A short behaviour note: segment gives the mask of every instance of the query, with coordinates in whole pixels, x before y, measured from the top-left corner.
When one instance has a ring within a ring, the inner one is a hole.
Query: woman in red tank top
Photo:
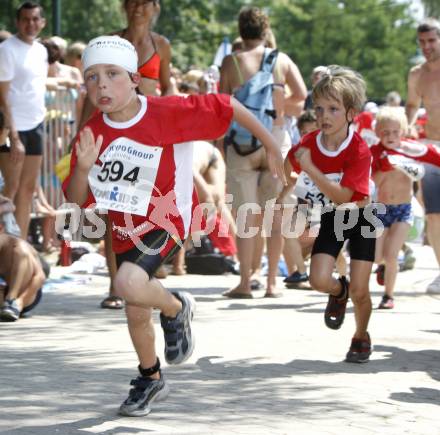
[[[139,61],[138,71],[141,75],[141,81],[138,88],[143,95],[170,95],[175,93],[170,78],[171,47],[169,41],[164,37],[151,31],[160,13],[160,5],[159,0],[124,0],[123,6],[127,17],[127,28],[114,33],[132,42],[137,52]],[[123,301],[113,294],[113,278],[116,272],[116,264],[114,255],[111,251],[111,237],[106,237],[105,242],[107,262],[109,268],[111,280],[109,294],[101,303],[101,308],[123,308]]]
[[[152,28],[160,13],[160,5],[159,0],[124,0],[124,8],[127,18],[127,28],[115,33],[130,41],[136,49],[139,59],[139,68],[138,70],[142,77],[139,87],[140,92],[145,95],[168,95],[174,93],[170,80],[171,47],[169,41],[164,37],[152,31]]]

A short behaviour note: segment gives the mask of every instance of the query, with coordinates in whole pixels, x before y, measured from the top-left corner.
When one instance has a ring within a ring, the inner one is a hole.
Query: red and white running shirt
[[[380,143],[371,147],[371,151],[373,159],[372,168],[373,173],[379,171],[387,172],[395,169],[392,156],[402,156],[407,159],[423,163],[429,163],[440,167],[440,149],[434,145],[422,143],[409,139],[401,140],[402,148],[390,149]],[[408,147],[404,147],[407,143]]]
[[[194,140],[212,140],[224,135],[232,119],[233,113],[229,95],[211,94],[185,97],[174,96],[164,97],[140,97],[141,109],[135,117],[125,122],[115,122],[109,119],[107,115],[100,113],[90,119],[86,125],[92,129],[94,136],[103,135],[103,142],[98,159],[89,176],[90,194],[83,208],[95,204],[109,203],[109,218],[112,228],[113,250],[117,253],[125,252],[135,246],[131,239],[133,235],[138,237],[157,229],[164,229],[173,236],[183,239],[187,236],[191,222],[193,183],[192,164],[193,154],[192,143],[187,143]],[[63,189],[65,193],[77,161],[76,146],[73,147],[70,174],[63,184]]]
[[[331,151],[325,148],[322,143],[322,134],[320,130],[315,131],[303,137],[300,143],[289,151],[288,157],[294,171],[300,174],[299,180],[303,171],[295,158],[294,153],[301,147],[305,147],[310,149],[311,157],[313,164],[324,174],[330,179],[337,182],[342,186],[353,190],[351,201],[359,201],[370,195],[369,183],[371,166],[371,153],[367,145],[357,132],[350,128],[348,136],[336,151]],[[306,187],[311,185],[309,195],[306,199],[310,199],[314,203],[325,205],[323,199],[322,193],[316,192],[316,187],[310,179],[305,178],[305,183]],[[311,198],[319,198],[315,201]]]

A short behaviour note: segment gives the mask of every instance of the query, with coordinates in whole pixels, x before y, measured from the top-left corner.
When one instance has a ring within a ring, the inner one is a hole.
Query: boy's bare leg
[[[376,239],[375,254],[375,263],[379,265],[383,262],[384,252],[384,247],[387,240],[389,229],[385,228],[381,236]]]
[[[341,249],[341,251],[336,259],[336,269],[339,275],[342,276],[346,276],[347,274],[347,263],[342,251]]]
[[[356,325],[356,330],[353,338],[362,339],[367,339],[367,329],[372,310],[372,305],[369,290],[369,280],[373,263],[368,261],[356,260],[351,260],[350,267],[350,297],[353,303]]]
[[[147,273],[140,267],[132,263],[123,262],[116,275],[114,282],[115,294],[121,297],[129,304],[144,308],[156,308],[160,310],[165,317],[175,317],[182,308],[182,303],[167,290],[163,286],[160,281],[154,278],[150,279]]]
[[[155,347],[155,338],[154,327],[152,319],[152,308],[158,308],[165,317],[174,318],[182,309],[182,303],[178,299],[162,286],[159,280],[154,278],[150,280],[148,274],[140,267],[132,263],[124,262],[119,269],[114,281],[115,293],[126,301],[126,312],[129,331],[131,338],[142,368],[149,368],[155,365],[157,358]],[[154,378],[158,379],[160,374],[158,372]]]
[[[156,363],[157,357],[155,349],[155,334],[152,316],[152,308],[144,308],[126,303],[125,308],[130,336],[141,366],[143,368],[153,367]],[[151,376],[152,379],[160,379],[159,371]]]
[[[391,298],[393,298],[395,284],[399,268],[398,263],[398,254],[403,243],[406,239],[410,228],[409,223],[399,222],[393,224],[390,228],[383,249],[383,256],[386,268],[385,269],[384,281],[385,289],[385,294]]]
[[[104,219],[106,223],[106,231],[104,237],[104,251],[109,274],[110,281],[109,286],[109,295],[101,303],[101,307],[106,308],[123,308],[123,301],[112,299],[108,299],[115,296],[114,282],[117,270],[116,256],[112,249],[111,227],[108,221],[108,217],[105,215]]]
[[[340,281],[332,276],[335,264],[335,258],[328,254],[318,253],[312,256],[310,267],[310,286],[317,291],[337,296],[341,293],[342,287]]]

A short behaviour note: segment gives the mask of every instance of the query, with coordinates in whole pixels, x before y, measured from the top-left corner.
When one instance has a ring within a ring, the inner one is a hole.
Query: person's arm
[[[354,191],[328,179],[313,163],[311,159],[310,150],[304,147],[300,147],[295,153],[295,157],[300,165],[302,170],[306,172],[322,193],[332,201],[337,204],[349,203],[353,195]]]
[[[307,96],[307,89],[300,71],[296,64],[288,57],[286,55],[288,62],[288,68],[286,78],[286,82],[292,94],[287,98],[285,100],[284,104],[285,110],[285,114],[289,116],[293,116],[298,117],[301,113],[304,107],[304,103]]]
[[[422,101],[421,95],[419,94],[418,89],[419,84],[418,83],[420,72],[420,68],[418,65],[409,72],[407,85],[408,91],[407,100],[405,108],[406,115],[408,120],[408,132],[411,137],[417,138],[418,135],[415,129],[415,124],[417,120],[417,113]]]
[[[292,189],[296,183],[298,177],[297,175],[294,171],[288,157],[286,157],[284,161],[284,171],[286,176],[287,182],[287,183],[279,194],[277,200],[278,204],[284,202],[282,201],[285,195],[290,192],[291,188]]]
[[[197,171],[193,171],[194,186],[195,186],[200,203],[210,203],[215,204],[215,201],[211,191],[210,187],[201,174]]]
[[[3,113],[5,122],[5,128],[9,130],[10,148],[10,158],[13,163],[17,163],[24,159],[25,149],[20,139],[18,132],[15,127],[12,117],[10,105],[8,99],[8,95],[10,87],[10,81],[5,81],[0,83],[0,109]]]
[[[171,47],[169,41],[165,38],[161,36],[160,47],[160,59],[161,57],[160,65],[159,82],[162,96],[174,94],[174,88],[171,83],[171,73],[170,69],[171,57]]]
[[[256,117],[243,106],[239,101],[232,97],[230,99],[233,110],[233,119],[250,132],[254,136],[261,141],[266,151],[268,166],[273,176],[280,179],[285,186],[287,182],[284,170],[284,161],[277,143],[274,138],[266,128],[258,121]]]
[[[76,147],[77,161],[68,185],[66,191],[66,197],[68,201],[81,205],[85,203],[88,197],[90,190],[88,182],[88,174],[98,158],[103,139],[102,135],[99,135],[95,142],[95,139],[92,130],[87,127],[82,131],[80,132]]]
[[[231,69],[234,67],[233,62],[232,55],[229,55],[224,58],[221,66],[220,73],[219,92],[227,94],[232,95],[232,87],[230,83],[230,74],[232,74]]]
[[[413,159],[420,162],[432,164],[436,166],[440,166],[440,149],[432,144],[426,144],[415,142],[402,141],[400,147],[395,151],[399,152],[400,151],[404,153],[404,155],[408,156]]]

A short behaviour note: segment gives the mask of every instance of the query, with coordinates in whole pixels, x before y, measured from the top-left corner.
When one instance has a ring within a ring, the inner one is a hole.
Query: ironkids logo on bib
[[[99,157],[102,165],[94,165],[88,176],[90,186],[96,200],[97,208],[125,212],[137,215],[146,216],[157,174],[162,152],[162,148],[142,144],[121,136],[111,143]]]

